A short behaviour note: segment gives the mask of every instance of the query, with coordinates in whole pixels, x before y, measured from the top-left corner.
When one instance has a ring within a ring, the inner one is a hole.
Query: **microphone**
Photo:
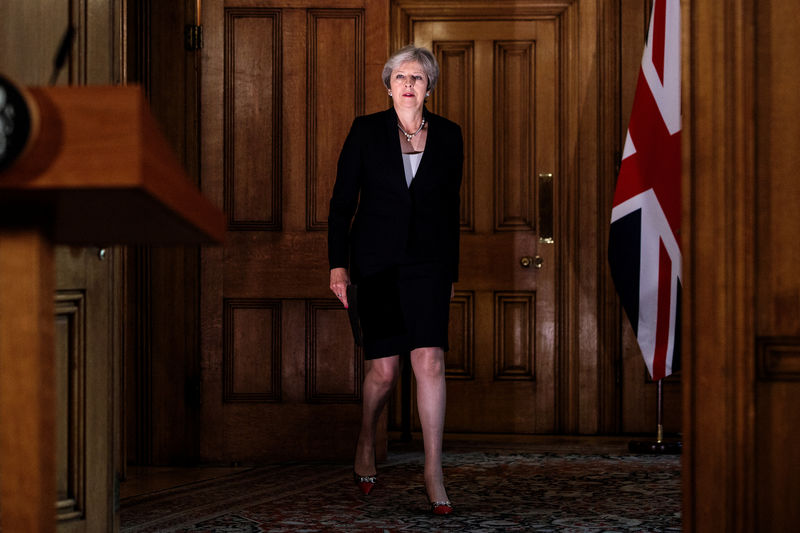
[[[7,168],[26,151],[37,131],[37,117],[34,103],[26,97],[26,92],[6,77],[0,74],[0,173]]]
[[[52,86],[56,83],[58,76],[64,65],[74,42],[75,30],[74,26],[70,24],[67,29],[62,39],[56,55],[54,59],[54,65],[49,85]]]

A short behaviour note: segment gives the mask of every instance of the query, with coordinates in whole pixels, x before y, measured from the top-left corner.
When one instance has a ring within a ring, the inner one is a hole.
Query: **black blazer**
[[[460,126],[423,108],[428,130],[424,153],[410,188],[406,183],[395,110],[391,108],[385,111],[356,118],[344,143],[338,162],[337,176],[332,195],[328,221],[328,247],[330,268],[349,267],[352,280],[408,262],[430,262],[440,266],[445,274],[454,282],[458,279],[460,223],[460,191],[463,161],[463,142]]]

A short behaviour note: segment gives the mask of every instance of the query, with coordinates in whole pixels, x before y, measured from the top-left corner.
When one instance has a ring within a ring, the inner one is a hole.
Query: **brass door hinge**
[[[195,51],[203,48],[203,29],[202,25],[185,25],[185,47],[187,51]]]

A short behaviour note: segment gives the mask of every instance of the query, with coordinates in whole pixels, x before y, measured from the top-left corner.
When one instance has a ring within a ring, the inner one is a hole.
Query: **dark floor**
[[[388,459],[379,465],[379,482],[371,496],[363,497],[352,483],[350,462],[270,465],[256,468],[169,468],[129,469],[129,480],[122,485],[121,528],[127,532],[164,531],[228,532],[303,531],[680,531],[680,456],[640,456],[627,452],[628,437],[500,437],[476,440],[463,436],[448,439],[445,445],[445,475],[456,512],[447,519],[432,516],[426,509],[422,478],[422,456],[420,442],[391,443]]]

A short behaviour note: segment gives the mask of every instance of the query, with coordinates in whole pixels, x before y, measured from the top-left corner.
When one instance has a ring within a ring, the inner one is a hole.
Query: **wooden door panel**
[[[494,305],[495,321],[494,327],[495,337],[494,380],[520,381],[533,381],[535,377],[535,349],[534,340],[536,336],[536,328],[535,305],[536,293],[523,291],[496,292]]]
[[[84,334],[86,326],[86,299],[82,290],[61,292],[56,294],[55,312],[56,402],[56,453],[59,460],[56,471],[57,479],[57,502],[58,516],[66,518],[79,517],[85,508],[86,503],[83,494],[83,489],[86,483],[86,472],[85,457],[82,451],[83,430],[86,422],[86,399],[84,383],[87,376],[80,370],[86,368],[86,340]]]
[[[102,257],[97,248],[70,248],[61,246],[56,248],[57,286],[55,301],[57,392],[59,400],[57,410],[57,474],[59,531],[88,531],[105,528],[114,522],[112,479],[113,473],[112,421],[114,414],[111,398],[114,357],[113,319],[115,302],[111,282],[119,249],[103,250]]]
[[[281,10],[256,8],[230,8],[225,11],[225,62],[224,81],[225,85],[224,162],[224,203],[230,230],[273,230],[281,227],[281,108]]]
[[[276,299],[238,298],[226,298],[223,302],[223,346],[222,359],[223,401],[232,403],[237,402],[269,402],[281,400],[281,301]]]
[[[438,113],[461,125],[464,144],[464,156],[461,195],[461,208],[460,223],[462,231],[474,231],[474,132],[473,123],[475,94],[474,73],[474,42],[470,40],[461,41],[447,40],[433,43],[432,51],[439,61],[442,75],[438,85],[431,98],[432,107]]]
[[[333,188],[332,170],[336,168],[341,142],[336,142],[345,138],[354,117],[364,113],[365,66],[364,62],[365,44],[364,12],[360,9],[310,9],[307,15],[308,37],[308,77],[306,161],[307,167],[306,202],[307,230],[327,230],[329,202]],[[373,73],[371,80],[375,83],[378,73]]]
[[[475,291],[457,290],[450,304],[450,318],[448,335],[451,349],[445,353],[445,361],[448,380],[475,380],[475,360],[474,356],[475,340]]]
[[[494,67],[494,128],[494,231],[535,230],[532,187],[535,153],[531,148],[536,147],[531,138],[535,131],[531,71],[535,69],[531,51],[534,41],[521,41],[495,42],[492,56]]]
[[[303,458],[339,458],[351,456],[359,421],[363,359],[353,340],[346,315],[339,302],[329,296],[326,235],[328,204],[335,176],[338,153],[355,115],[367,113],[366,102],[383,105],[379,66],[385,60],[386,24],[376,24],[368,37],[366,19],[381,20],[377,1],[314,1],[286,3],[274,1],[239,2],[217,1],[204,4],[208,48],[203,78],[203,190],[211,198],[224,206],[230,221],[224,249],[203,251],[203,348],[204,432],[201,448],[206,461],[266,461]],[[364,75],[368,64],[374,70],[369,86]],[[383,38],[384,47],[367,48],[367,42],[380,43]],[[224,43],[224,53],[215,49],[215,43]]]
[[[284,230],[280,232],[266,232],[259,234],[252,232],[230,232],[226,238],[224,261],[237,267],[224,270],[225,297],[250,297],[305,298],[323,296],[320,287],[326,288],[329,282],[326,256],[327,244],[327,234],[323,232],[312,232]]]
[[[433,109],[462,125],[465,142],[465,170],[462,188],[462,227],[460,279],[451,309],[451,349],[447,355],[448,398],[446,430],[452,432],[531,433],[555,431],[555,315],[554,282],[555,270],[553,245],[539,243],[539,207],[538,174],[556,172],[558,130],[556,88],[558,61],[553,20],[515,22],[487,19],[479,21],[417,21],[412,26],[414,43],[432,48],[441,63],[441,85],[432,98]],[[541,269],[521,267],[520,258],[539,256],[543,261]]]
[[[327,299],[308,299],[306,303],[306,314],[305,318],[306,328],[306,397],[311,402],[359,402],[361,398],[363,360],[349,333],[349,323],[342,312],[340,302]]]

